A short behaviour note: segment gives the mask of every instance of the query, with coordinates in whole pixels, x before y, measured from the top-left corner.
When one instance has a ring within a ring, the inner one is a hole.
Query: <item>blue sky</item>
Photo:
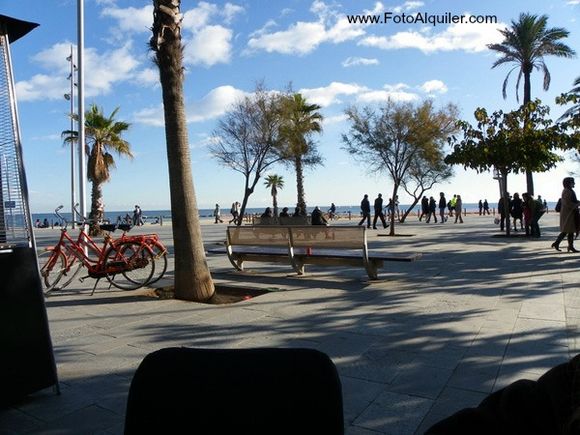
[[[501,97],[501,86],[509,67],[490,70],[495,57],[484,44],[502,41],[497,28],[504,28],[522,12],[548,15],[550,27],[562,26],[572,32],[566,43],[580,53],[580,0],[534,0],[488,1],[426,0],[418,1],[294,0],[284,1],[251,0],[224,2],[182,1],[186,75],[185,88],[193,172],[200,208],[211,208],[216,202],[225,207],[242,198],[243,180],[239,174],[216,164],[207,147],[220,117],[232,102],[252,91],[257,81],[264,81],[268,88],[282,90],[291,82],[293,88],[323,107],[324,131],[318,138],[325,165],[306,172],[307,205],[358,204],[363,194],[389,196],[393,186],[385,174],[369,174],[342,150],[340,135],[348,129],[343,112],[347,104],[376,105],[387,99],[418,102],[431,97],[437,105],[458,104],[462,118],[471,121],[474,109],[480,105],[490,110],[516,108],[515,79],[509,84],[507,100]],[[118,160],[110,182],[103,187],[106,210],[131,210],[136,203],[146,210],[169,208],[169,194],[160,89],[156,70],[147,47],[152,19],[152,1],[139,0],[85,0],[85,74],[86,106],[96,102],[107,113],[120,106],[118,118],[133,124],[125,138],[131,143],[135,156],[134,160]],[[11,47],[19,108],[25,162],[33,212],[50,211],[60,204],[70,204],[70,156],[59,135],[70,126],[67,116],[70,107],[63,95],[69,91],[68,77],[70,44],[76,45],[76,0],[0,0],[2,14],[39,23],[39,27]],[[356,25],[346,22],[346,14],[382,13],[496,15],[499,24],[399,24]],[[554,119],[563,111],[553,104],[554,97],[571,88],[574,79],[580,75],[580,59],[547,58],[552,80],[549,92],[542,91],[540,73],[532,73],[532,95],[552,106]],[[495,203],[499,189],[491,174],[479,174],[456,167],[454,179],[432,192],[460,193],[467,203],[484,197]],[[555,201],[561,190],[561,178],[579,165],[568,162],[547,174],[535,175],[536,193]],[[270,171],[284,176],[286,183],[278,202],[292,207],[296,197],[294,173],[281,165]],[[261,185],[250,199],[250,208],[270,205],[269,192]],[[510,192],[525,191],[524,175],[510,177]]]

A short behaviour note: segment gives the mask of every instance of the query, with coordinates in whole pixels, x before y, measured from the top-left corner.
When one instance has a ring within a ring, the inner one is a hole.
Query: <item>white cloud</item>
[[[131,53],[131,45],[128,43],[123,46],[114,50],[100,53],[95,48],[85,48],[85,97],[91,97],[109,93],[116,82],[133,80],[140,62]],[[70,54],[70,42],[56,43],[51,47],[33,56],[32,60],[51,72],[50,74],[37,74],[29,80],[16,83],[20,101],[31,101],[47,99],[60,99],[71,88],[67,77],[70,71],[70,64],[65,60]]]
[[[324,118],[323,123],[325,126],[328,125],[332,125],[341,123],[347,120],[348,116],[345,114],[341,114],[339,115],[329,116]]]
[[[214,4],[201,1],[196,8],[183,12],[183,28],[191,31],[195,31],[209,24],[213,16],[217,15],[219,12],[219,8]]]
[[[251,35],[248,44],[249,51],[257,51],[276,52],[284,54],[294,54],[303,55],[311,52],[323,43],[332,43],[336,44],[357,38],[365,33],[362,25],[349,24],[344,14],[340,14],[322,1],[317,0],[312,3],[311,12],[318,16],[316,21],[299,21],[291,25],[285,30],[270,33],[268,25]]]
[[[439,33],[426,32],[423,28],[421,32],[415,31],[403,31],[390,36],[368,36],[360,41],[359,45],[374,47],[387,50],[410,48],[415,48],[427,53],[431,53],[440,51],[463,50],[469,52],[480,52],[487,49],[486,44],[502,42],[503,37],[498,30],[506,27],[506,24],[452,24],[445,30]]]
[[[109,7],[102,10],[101,15],[115,19],[117,21],[119,29],[123,32],[132,32],[136,33],[151,32],[151,28],[153,23],[153,5],[148,5],[141,8],[137,8],[131,7],[123,9],[115,7]]]
[[[397,13],[406,12],[413,10],[415,10],[423,6],[424,6],[424,2],[420,1],[408,1],[403,4],[395,7],[393,8],[393,12]]]
[[[341,95],[355,95],[367,90],[367,88],[353,83],[332,82],[329,86],[309,89],[302,89],[298,91],[310,102],[324,107],[341,102],[337,97]]]
[[[420,96],[415,93],[404,91],[410,87],[402,83],[394,85],[384,85],[382,90],[371,90],[361,93],[357,98],[357,102],[364,103],[378,103],[385,102],[388,100],[399,102],[410,102],[418,100]]]
[[[441,81],[439,80],[429,80],[431,81],[427,81],[420,87],[425,93],[432,94],[437,93],[442,94],[446,93],[448,90],[447,86]]]
[[[211,66],[217,63],[226,63],[230,61],[232,48],[231,44],[233,31],[219,23],[230,24],[235,17],[244,11],[244,7],[228,2],[224,6],[202,1],[196,7],[183,12],[182,30],[185,47],[184,60],[186,64]],[[148,5],[141,8],[120,8],[113,4],[103,10],[102,15],[116,20],[118,29],[114,29],[116,36],[121,35],[125,38],[127,33],[135,33],[150,32],[153,20],[153,6]]]
[[[224,17],[225,22],[228,24],[239,14],[243,13],[245,11],[243,7],[234,4],[227,2],[229,3],[226,3],[222,10],[222,14]]]
[[[146,86],[159,86],[159,72],[157,68],[146,68],[146,69],[139,71],[135,76],[138,82]]]
[[[379,64],[379,60],[375,58],[350,57],[349,57],[342,62],[342,66],[345,67],[360,66],[377,65]]]
[[[323,87],[298,90],[309,102],[317,104],[323,107],[327,107],[333,104],[339,104],[344,102],[339,97],[343,96],[348,98],[349,100],[361,103],[371,103],[384,102],[388,100],[405,102],[418,100],[421,97],[416,93],[408,91],[411,87],[405,83],[400,83],[393,85],[385,84],[382,89],[371,89],[365,86],[354,83],[331,82],[328,86]]]
[[[213,89],[200,100],[187,103],[187,121],[192,123],[197,122],[201,122],[216,118],[224,114],[232,104],[247,95],[245,92],[228,85],[224,85]],[[163,110],[161,106],[144,109],[134,114],[135,122],[156,126],[164,126],[164,119]]]
[[[184,62],[195,65],[200,64],[207,66],[211,66],[218,63],[229,63],[231,56],[231,48],[232,30],[218,25],[213,26],[207,26],[194,34],[192,40],[186,41],[184,52]]]
[[[567,4],[572,5],[580,5],[580,0],[568,0],[567,3]]]

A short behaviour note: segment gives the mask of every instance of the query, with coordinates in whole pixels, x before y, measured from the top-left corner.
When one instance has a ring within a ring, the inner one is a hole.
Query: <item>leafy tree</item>
[[[554,167],[562,158],[554,152],[558,148],[562,149],[570,146],[570,139],[562,125],[555,124],[548,118],[549,108],[541,104],[538,99],[511,112],[495,111],[490,116],[484,108],[477,108],[474,114],[477,124],[473,126],[464,120],[457,123],[464,135],[461,140],[451,137],[450,142],[454,147],[452,153],[445,158],[447,164],[459,164],[482,173],[494,168],[500,172],[503,181],[501,184],[502,196],[506,202],[504,210],[509,210],[507,193],[508,189],[508,174],[521,172],[528,169],[538,172],[544,172]],[[510,226],[506,225],[507,235],[510,231]]]
[[[219,122],[217,129],[213,132],[214,144],[209,148],[212,154],[222,165],[230,168],[244,175],[244,194],[241,206],[238,225],[241,225],[249,197],[254,191],[256,185],[266,170],[282,158],[276,151],[279,141],[279,130],[280,124],[279,103],[280,97],[274,93],[266,91],[260,84],[253,95],[245,97],[236,103],[232,107]]]
[[[296,174],[297,194],[297,206],[305,212],[306,208],[303,171],[305,166],[314,166],[322,163],[322,159],[311,138],[314,133],[321,133],[323,116],[319,112],[321,106],[309,103],[299,92],[282,97],[280,106],[282,119],[280,130],[281,140],[278,147],[279,152],[284,161],[294,166]]]
[[[492,68],[505,64],[513,64],[512,68],[508,73],[503,83],[502,92],[504,99],[508,97],[506,90],[509,77],[514,70],[518,70],[518,78],[516,84],[516,98],[519,103],[519,87],[522,76],[524,80],[524,105],[531,101],[531,74],[534,69],[543,71],[543,89],[548,91],[551,78],[550,73],[544,61],[544,56],[553,56],[569,58],[575,55],[575,51],[560,41],[568,37],[569,33],[566,29],[558,27],[554,28],[547,28],[547,15],[538,16],[527,13],[521,13],[517,22],[512,20],[510,27],[499,31],[505,38],[500,44],[489,44],[488,48],[497,52],[502,56],[492,64]],[[528,193],[534,194],[532,170],[527,167],[526,176]]]
[[[270,188],[270,192],[273,200],[273,210],[274,216],[278,216],[278,207],[277,198],[278,190],[283,188],[284,184],[283,177],[275,174],[267,175],[264,185],[268,188]]]
[[[192,175],[183,90],[184,71],[182,62],[183,50],[181,39],[181,30],[182,16],[180,12],[180,0],[154,0],[152,36],[150,46],[155,55],[154,59],[159,69],[164,111],[166,140],[169,175],[175,259],[175,294],[177,298],[195,301],[206,301],[215,294],[214,284],[206,260]]]
[[[91,200],[91,210],[89,216],[92,222],[90,226],[89,233],[94,236],[100,233],[97,222],[102,221],[104,214],[104,204],[102,194],[102,184],[110,180],[111,169],[115,167],[112,151],[120,156],[133,157],[130,148],[130,144],[121,137],[130,127],[129,123],[114,120],[119,108],[115,109],[108,117],[104,115],[102,109],[93,104],[85,114],[86,151],[88,156],[87,176],[92,185]],[[72,145],[78,140],[78,132],[68,131],[63,131],[61,135],[65,143]]]
[[[396,197],[399,187],[404,183],[410,183],[412,173],[422,162],[435,163],[440,156],[449,136],[456,131],[455,125],[457,110],[455,106],[450,105],[439,110],[434,110],[432,101],[426,101],[417,106],[410,103],[395,103],[390,100],[378,109],[367,107],[360,109],[352,106],[345,111],[351,124],[349,133],[341,135],[345,150],[357,161],[364,165],[370,173],[388,173],[393,183],[392,199]],[[390,235],[395,235],[395,219],[392,213],[390,225]]]

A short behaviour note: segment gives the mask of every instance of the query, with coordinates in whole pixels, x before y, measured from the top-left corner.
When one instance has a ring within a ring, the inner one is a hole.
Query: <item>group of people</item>
[[[437,208],[439,212],[440,223],[444,223],[449,219],[446,215],[446,209],[448,212],[449,217],[453,217],[455,212],[455,223],[463,223],[463,219],[462,215],[463,205],[461,195],[454,194],[452,198],[448,201],[447,200],[444,193],[440,191],[440,196],[437,202],[432,195],[429,199],[424,195],[421,201],[421,213],[419,217],[420,222],[425,216],[425,222],[428,223],[433,219],[434,223],[438,223],[437,216]]]
[[[41,223],[40,219],[36,219],[35,224],[34,223],[35,228],[49,228],[50,226],[49,222],[47,218],[45,218]]]
[[[377,229],[376,225],[379,218],[384,228],[388,227],[383,210],[383,200],[382,195],[380,192],[377,197],[374,201],[373,209],[374,207],[373,229]],[[361,202],[360,208],[361,206],[362,219],[358,224],[359,226],[363,225],[366,220],[367,228],[371,228],[371,209],[370,202],[368,198],[368,194],[365,194]]]
[[[539,195],[536,200],[530,193],[523,193],[521,197],[518,193],[514,193],[513,197],[507,193],[507,197],[499,199],[498,204],[499,222],[501,231],[512,224],[510,220],[513,220],[513,229],[515,232],[520,231],[525,231],[526,236],[536,237],[540,237],[541,233],[539,225],[539,220],[547,210],[545,202]],[[519,222],[519,231],[518,228],[518,220]]]

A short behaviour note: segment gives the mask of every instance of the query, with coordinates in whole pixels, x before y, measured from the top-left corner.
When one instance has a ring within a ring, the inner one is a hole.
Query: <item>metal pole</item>
[[[79,156],[79,194],[80,212],[82,216],[86,216],[86,176],[87,172],[86,168],[85,149],[85,119],[84,96],[84,0],[78,0],[78,6],[77,10],[78,16],[78,45],[77,52],[78,59],[77,63],[78,71],[78,78],[77,82],[78,86],[78,134]]]
[[[76,202],[75,179],[76,174],[75,165],[75,156],[74,131],[74,83],[75,85],[74,72],[75,68],[73,54],[73,47],[71,43],[70,50],[70,69],[70,139],[71,163],[71,211],[72,221],[71,228],[75,229],[74,217],[74,207]]]

